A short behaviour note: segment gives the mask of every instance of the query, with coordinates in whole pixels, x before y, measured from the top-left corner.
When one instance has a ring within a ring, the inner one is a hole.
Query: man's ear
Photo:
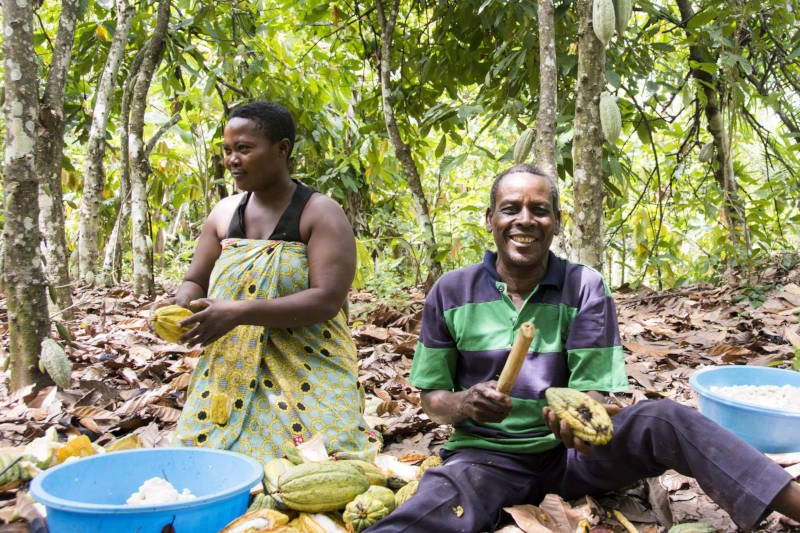
[[[487,232],[492,233],[493,229],[493,227],[491,221],[492,215],[493,213],[490,207],[486,209],[485,218],[485,228]]]
[[[559,235],[561,231],[562,227],[562,218],[561,213],[559,210],[555,215],[555,228],[554,235]]]

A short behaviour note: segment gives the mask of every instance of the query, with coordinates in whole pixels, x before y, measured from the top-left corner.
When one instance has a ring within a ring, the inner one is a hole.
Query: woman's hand
[[[470,418],[479,422],[490,422],[495,423],[500,422],[510,414],[512,407],[510,396],[496,390],[497,381],[489,381],[474,385],[464,392],[459,407],[459,413],[466,418]]]
[[[560,419],[553,410],[546,406],[542,409],[542,415],[545,423],[555,436],[563,443],[566,448],[574,448],[583,455],[589,455],[592,449],[592,445],[573,435],[568,423]]]
[[[190,317],[185,319],[179,323],[180,328],[197,324],[194,328],[180,338],[180,342],[190,344],[198,344],[205,346],[219,339],[240,324],[238,317],[238,302],[231,300],[225,300],[202,298],[189,302],[189,308],[195,313]]]

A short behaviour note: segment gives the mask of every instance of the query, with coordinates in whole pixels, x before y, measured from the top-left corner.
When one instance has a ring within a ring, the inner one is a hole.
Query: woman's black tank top
[[[293,242],[302,242],[300,235],[300,219],[306,204],[315,190],[293,179],[297,185],[289,205],[283,213],[268,240],[277,240]],[[246,206],[252,193],[248,191],[238,205],[229,225],[226,238],[246,238],[244,219],[244,214]]]

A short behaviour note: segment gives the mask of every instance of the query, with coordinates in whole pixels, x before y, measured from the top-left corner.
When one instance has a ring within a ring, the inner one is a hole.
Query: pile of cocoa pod
[[[235,531],[254,531],[274,533],[359,533],[387,515],[416,493],[419,477],[426,469],[442,465],[439,456],[428,456],[416,470],[416,479],[405,479],[371,462],[353,459],[337,460],[304,460],[291,444],[286,446],[286,457],[273,459],[266,465],[261,491],[252,493],[247,513],[228,524],[220,533]]]

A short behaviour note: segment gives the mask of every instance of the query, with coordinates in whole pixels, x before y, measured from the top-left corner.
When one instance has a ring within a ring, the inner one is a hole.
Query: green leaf
[[[687,28],[691,29],[695,29],[704,26],[709,22],[715,19],[719,15],[716,11],[711,9],[707,9],[694,15],[687,23]]]

